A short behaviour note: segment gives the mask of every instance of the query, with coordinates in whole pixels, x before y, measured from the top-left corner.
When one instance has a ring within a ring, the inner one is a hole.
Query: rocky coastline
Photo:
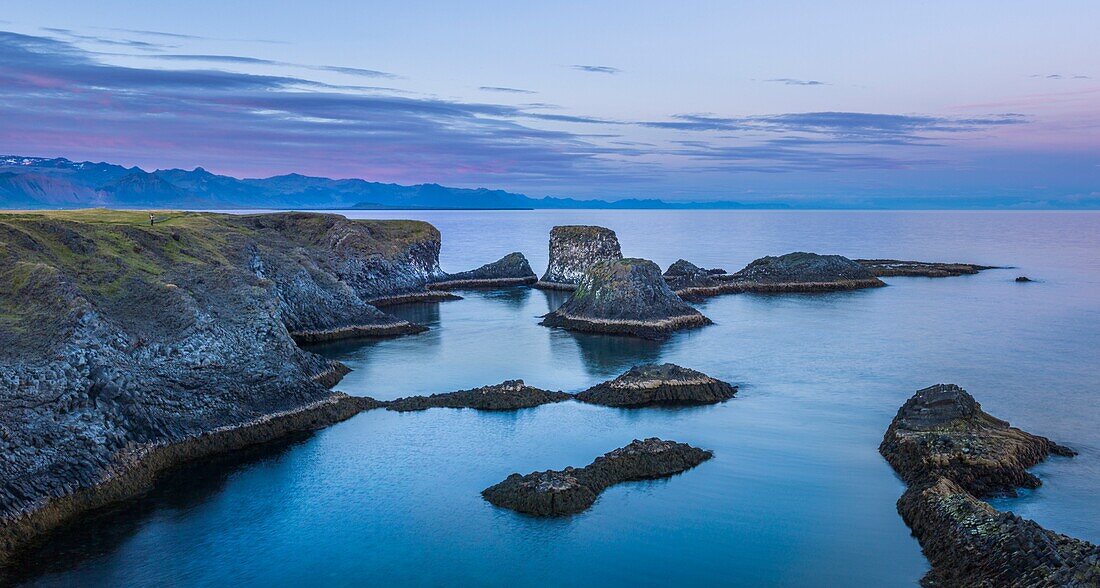
[[[576,394],[577,401],[621,408],[634,408],[652,406],[672,406],[714,404],[728,400],[736,394],[737,387],[699,372],[673,364],[668,363],[636,366],[614,379],[600,384]]]
[[[550,470],[523,475],[513,473],[503,481],[484,490],[481,495],[493,505],[536,516],[560,516],[579,513],[591,507],[601,492],[610,486],[627,481],[664,478],[686,471],[712,458],[713,452],[681,443],[653,438],[635,440],[628,445],[605,454],[583,468],[568,467],[563,470]]]
[[[511,411],[538,406],[543,404],[560,402],[574,398],[570,394],[558,391],[550,391],[528,386],[521,380],[509,380],[500,384],[453,392],[423,396],[405,397],[383,403],[388,410],[403,412],[425,410],[431,408],[468,408],[487,411]]]
[[[650,339],[664,339],[677,330],[708,325],[711,321],[676,295],[668,286],[655,263],[643,259],[626,258],[610,261],[601,261],[590,267],[569,299],[558,309],[544,316],[541,325],[585,332],[626,335]]]
[[[476,269],[448,275],[427,285],[428,289],[433,290],[462,289],[479,289],[505,287],[535,284],[538,280],[528,261],[522,253],[513,252],[499,260],[482,266]]]
[[[426,223],[403,221],[350,221],[337,215],[289,213],[253,215],[198,213],[159,213],[161,221],[150,227],[147,213],[120,211],[60,211],[0,214],[0,454],[0,561],[72,516],[142,493],[164,469],[198,458],[325,426],[380,403],[329,391],[348,368],[304,350],[296,343],[354,335],[394,335],[423,329],[384,313],[365,301],[368,297],[399,296],[422,291],[437,272],[439,232]]]
[[[921,582],[927,586],[1087,586],[1100,584],[1100,548],[1087,542],[1053,532],[1029,520],[997,510],[979,499],[989,496],[1015,493],[1018,487],[1035,488],[1042,482],[1027,470],[1052,454],[1067,457],[1075,455],[1073,450],[1036,435],[1026,433],[984,412],[971,395],[955,385],[939,384],[919,391],[903,405],[887,430],[879,451],[909,487],[898,502],[898,511],[918,539],[933,568]]]
[[[999,269],[998,267],[964,263],[923,262],[888,259],[856,259],[855,261],[866,268],[876,277],[955,277],[976,274],[982,271],[992,269]]]
[[[588,270],[598,262],[619,260],[623,257],[615,231],[599,226],[566,225],[553,227],[550,234],[548,268],[540,280],[534,286],[538,288],[557,290],[574,290]]]
[[[725,291],[734,292],[777,293],[805,293],[852,290],[881,287],[886,285],[859,263],[839,255],[823,255],[805,252],[795,252],[779,256],[769,256],[758,259],[734,274],[719,277],[724,283]]]

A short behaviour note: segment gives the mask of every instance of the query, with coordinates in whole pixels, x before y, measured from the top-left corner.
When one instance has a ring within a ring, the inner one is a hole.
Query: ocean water
[[[643,362],[675,362],[740,385],[738,397],[719,406],[623,411],[568,402],[505,414],[443,409],[403,414],[374,410],[311,435],[177,472],[146,497],[66,528],[29,560],[22,581],[45,586],[582,585],[914,586],[929,566],[894,508],[904,486],[876,451],[884,431],[901,404],[917,389],[943,381],[968,388],[991,414],[1078,449],[1076,459],[1054,458],[1034,469],[1045,483],[1040,489],[993,502],[1055,530],[1100,543],[1100,391],[1100,213],[1003,212],[543,211],[371,211],[351,217],[428,219],[443,232],[442,266],[449,271],[467,270],[517,250],[525,253],[538,273],[546,267],[548,231],[554,224],[597,224],[616,229],[625,254],[652,259],[664,267],[681,256],[699,265],[736,270],[758,256],[804,250],[851,256],[970,262],[1012,267],[954,279],[888,278],[888,288],[816,295],[727,295],[697,305],[716,324],[658,343],[553,330],[537,325],[538,317],[563,302],[563,294],[526,289],[463,293],[464,300],[388,309],[431,328],[418,336],[334,344],[313,348],[354,368],[337,389],[383,399],[456,390],[518,378],[540,387],[576,392]],[[540,520],[490,506],[478,493],[512,473],[580,465],[633,439],[654,435],[714,450],[716,458],[672,479],[612,486],[586,513],[562,519]],[[1028,275],[1038,282],[1015,284],[1016,275]]]

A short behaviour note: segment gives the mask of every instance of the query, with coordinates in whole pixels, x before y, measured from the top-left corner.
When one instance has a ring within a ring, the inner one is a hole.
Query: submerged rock
[[[651,364],[636,366],[614,379],[600,384],[577,394],[577,400],[588,403],[619,407],[639,407],[657,405],[691,405],[719,403],[732,398],[737,391],[737,387],[710,377],[703,373],[673,364],[667,363],[662,365]]]
[[[722,276],[727,282],[725,286],[728,291],[757,292],[812,292],[859,289],[885,286],[883,282],[871,274],[865,267],[845,257],[837,255],[822,255],[804,252],[796,252],[776,257],[769,256],[755,260],[743,269],[727,278]]]
[[[1015,282],[1021,283],[1032,282],[1033,280],[1026,276],[1017,276],[1019,277],[1015,278]]]
[[[977,496],[1014,492],[1017,487],[1033,488],[1040,486],[1040,480],[1026,470],[1042,461],[1050,454],[1070,456],[1075,452],[1044,437],[1029,434],[984,412],[978,402],[964,390],[952,384],[940,384],[919,391],[903,405],[888,429],[880,448],[881,453],[904,480],[913,483],[939,476],[947,477]]]
[[[621,249],[614,231],[598,226],[569,225],[552,227],[550,236],[548,268],[542,278],[536,283],[536,288],[574,290],[587,270],[598,262],[622,259]]]
[[[946,263],[910,261],[887,259],[857,259],[856,262],[868,269],[874,276],[883,277],[951,277],[974,274],[984,270],[998,269],[994,266],[987,266],[963,263]]]
[[[550,391],[528,386],[521,380],[510,380],[499,384],[455,392],[402,398],[385,403],[387,409],[395,411],[417,411],[435,407],[448,408],[470,408],[489,411],[508,411],[538,406],[544,404],[564,401],[573,398],[569,393]]]
[[[523,254],[518,252],[512,252],[496,262],[484,265],[476,269],[447,275],[438,281],[429,284],[428,288],[434,290],[456,288],[490,288],[506,286],[526,285],[535,283],[538,279]]]
[[[584,468],[567,468],[561,471],[550,470],[526,475],[513,474],[501,482],[484,490],[481,496],[494,505],[537,516],[557,516],[578,513],[590,507],[601,492],[612,485],[626,481],[663,478],[688,470],[711,458],[712,452],[672,441],[650,438],[643,441],[635,440],[628,445],[603,455]]]
[[[588,270],[571,296],[560,308],[546,315],[541,324],[548,326],[588,332],[629,335],[652,339],[666,338],[674,330],[704,326],[712,322],[676,295],[664,281],[656,264],[645,259],[625,258],[617,260],[598,262]]]
[[[920,390],[902,406],[886,433],[879,451],[910,486],[898,502],[898,511],[913,532],[933,567],[921,583],[930,586],[1093,586],[1100,584],[1100,548],[1090,543],[1050,531],[1032,521],[996,510],[979,498],[993,494],[1014,493],[1017,487],[1037,488],[1041,481],[1025,470],[1052,454],[1071,456],[1076,453],[1045,438],[1026,433],[984,412],[974,398],[957,386],[941,384]]]

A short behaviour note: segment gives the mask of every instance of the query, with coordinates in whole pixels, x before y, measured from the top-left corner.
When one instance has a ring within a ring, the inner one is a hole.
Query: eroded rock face
[[[76,514],[144,491],[162,469],[185,460],[265,441],[290,432],[318,428],[376,404],[328,390],[348,369],[298,347],[293,339],[309,340],[343,334],[397,333],[416,328],[365,303],[356,286],[377,278],[370,293],[401,292],[422,283],[438,233],[426,223],[348,220],[335,215],[297,213],[241,216],[200,213],[159,213],[157,225],[149,226],[147,212],[86,211],[0,215],[0,455],[0,560],[23,543]],[[372,268],[373,278],[350,274],[357,268]]]
[[[622,259],[621,249],[614,231],[601,226],[556,226],[550,231],[549,264],[546,272],[535,286],[541,288],[570,290],[574,289],[588,270],[598,262]]]
[[[1033,488],[1040,485],[1040,480],[1026,470],[1040,462],[1052,453],[1067,456],[1075,454],[1072,450],[1039,436],[1029,434],[985,413],[971,395],[957,386],[949,384],[940,384],[919,391],[904,404],[891,424],[879,450],[903,479],[910,483],[939,476],[947,477],[978,497],[1001,493],[1013,493],[1017,487]]]
[[[629,335],[653,339],[665,338],[675,330],[703,326],[712,322],[676,295],[665,282],[657,265],[645,259],[626,258],[617,260],[598,262],[586,273],[575,291],[559,309],[546,315],[541,324],[549,326],[589,332]]]
[[[1026,433],[984,412],[974,398],[957,386],[941,384],[920,390],[902,406],[886,434],[879,451],[910,486],[898,502],[898,509],[933,566],[922,583],[929,586],[1093,586],[1100,583],[1100,548],[1090,543],[1049,531],[1030,520],[998,511],[978,498],[993,494],[1014,493],[1017,487],[1038,487],[1040,480],[1025,470],[1053,454],[1070,456],[1076,453],[1045,438]]]
[[[675,293],[686,300],[700,300],[705,297],[718,295],[728,292],[737,291],[737,287],[731,287],[728,282],[722,280],[726,273],[723,269],[705,269],[697,266],[685,260],[681,259],[673,263],[663,274],[664,279]]]
[[[711,458],[712,452],[672,441],[650,438],[643,441],[635,440],[628,445],[601,456],[584,468],[567,468],[561,471],[550,470],[526,475],[513,474],[500,483],[486,489],[482,493],[483,497],[494,505],[537,516],[558,516],[577,513],[590,507],[601,492],[612,485],[626,481],[663,478],[688,470]]]
[[[428,286],[432,290],[455,288],[488,288],[534,284],[538,279],[523,254],[518,252],[513,252],[499,260],[476,269],[447,275]]]
[[[808,292],[846,290],[885,286],[883,282],[871,274],[866,268],[852,260],[839,255],[822,255],[804,252],[796,252],[776,257],[770,256],[755,260],[743,269],[727,278],[726,289],[750,292]]]
[[[659,405],[691,405],[719,403],[732,398],[737,391],[737,387],[710,377],[703,373],[667,363],[636,366],[614,379],[603,383],[577,394],[578,401],[609,406],[630,408]]]
[[[509,411],[538,406],[544,404],[564,401],[573,398],[570,394],[558,391],[548,391],[526,385],[522,380],[510,380],[500,384],[455,392],[402,398],[384,403],[389,410],[400,411],[415,411],[438,407],[447,408],[468,408],[491,411]]]
[[[984,266],[976,264],[925,262],[884,259],[858,259],[854,260],[869,270],[874,276],[885,277],[954,277],[973,274],[990,269],[998,269],[994,266]]]

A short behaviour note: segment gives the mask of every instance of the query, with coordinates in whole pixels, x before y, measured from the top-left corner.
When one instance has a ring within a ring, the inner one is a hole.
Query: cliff
[[[598,262],[619,260],[623,257],[615,232],[602,226],[556,226],[551,229],[549,247],[549,263],[546,271],[535,287],[550,289],[573,290],[590,268]]]
[[[241,216],[200,213],[157,212],[152,226],[147,212],[82,211],[0,215],[0,455],[0,561],[16,547],[76,514],[143,491],[162,469],[184,460],[271,439],[292,431],[312,429],[350,416],[376,403],[328,391],[348,369],[301,349],[295,342],[350,336],[399,334],[423,329],[379,311],[363,299],[419,293],[438,270],[439,232],[426,223],[402,221],[351,221],[335,215],[293,213]]]

